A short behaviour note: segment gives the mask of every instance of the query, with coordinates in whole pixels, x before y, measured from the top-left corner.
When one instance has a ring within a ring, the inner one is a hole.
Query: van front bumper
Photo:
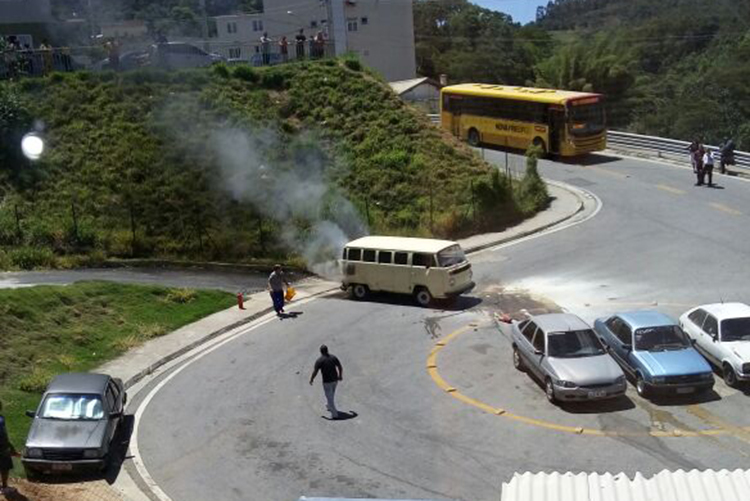
[[[65,460],[58,461],[43,459],[34,459],[23,457],[22,462],[23,466],[28,470],[32,470],[40,473],[51,474],[76,473],[85,472],[93,472],[103,470],[106,465],[106,459],[104,458],[64,461]]]
[[[446,292],[445,296],[448,297],[455,297],[464,293],[470,291],[475,287],[475,283],[472,281],[460,288],[449,292]]]

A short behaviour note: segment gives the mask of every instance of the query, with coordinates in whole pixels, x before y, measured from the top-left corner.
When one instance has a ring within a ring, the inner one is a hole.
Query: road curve
[[[738,179],[719,178],[719,189],[694,187],[691,171],[639,160],[619,159],[602,155],[590,158],[586,165],[541,162],[542,175],[593,191],[604,203],[596,218],[566,230],[485,251],[472,257],[478,289],[451,310],[425,310],[390,296],[359,303],[334,295],[303,305],[297,319],[271,322],[188,364],[155,394],[141,416],[138,443],[142,461],[163,491],[173,500],[293,500],[301,496],[375,497],[473,500],[498,499],[501,484],[518,471],[581,471],[654,473],[664,468],[745,468],[750,454],[750,418],[746,418],[747,395],[717,383],[715,394],[696,400],[651,403],[632,395],[606,406],[551,407],[537,384],[511,367],[508,340],[490,319],[497,310],[566,308],[588,319],[619,309],[655,307],[675,316],[694,304],[722,299],[748,301],[750,185]],[[345,377],[338,394],[339,407],[357,416],[341,422],[324,419],[323,394],[318,381],[312,388],[307,383],[319,344],[326,343],[345,365]],[[601,436],[566,432],[565,428],[601,430]],[[449,339],[437,357],[428,361],[437,341]],[[504,162],[504,154],[486,151],[488,161]],[[442,386],[434,374],[466,399],[456,398]],[[145,394],[161,381],[156,377]]]

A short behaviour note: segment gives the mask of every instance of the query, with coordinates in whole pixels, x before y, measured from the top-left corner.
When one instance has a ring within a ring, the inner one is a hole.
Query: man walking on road
[[[274,267],[274,271],[270,274],[268,281],[268,287],[272,300],[274,309],[279,317],[284,311],[284,285],[289,286],[289,282],[286,280],[285,275],[280,264],[276,264]]]
[[[0,479],[2,483],[0,487],[0,494],[9,494],[15,492],[15,489],[8,487],[8,479],[10,470],[13,468],[12,456],[19,456],[9,439],[7,432],[4,416],[0,413]],[[2,402],[0,402],[0,412],[2,412]]]
[[[310,380],[310,386],[320,370],[322,374],[324,392],[327,400],[327,408],[331,413],[332,419],[337,419],[339,414],[335,406],[334,398],[337,385],[343,378],[343,368],[340,362],[336,356],[329,354],[327,345],[321,345],[320,349],[321,355],[316,362]]]

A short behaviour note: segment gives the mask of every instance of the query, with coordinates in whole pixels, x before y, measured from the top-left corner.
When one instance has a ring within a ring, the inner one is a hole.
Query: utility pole
[[[210,52],[209,44],[208,40],[209,36],[209,24],[206,6],[206,0],[199,0],[199,6],[201,10],[202,20],[201,27],[203,43],[203,48],[206,52]]]

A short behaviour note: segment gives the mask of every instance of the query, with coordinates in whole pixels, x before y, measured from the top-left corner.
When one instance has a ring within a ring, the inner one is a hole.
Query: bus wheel
[[[532,144],[536,147],[540,149],[543,157],[546,157],[548,152],[547,151],[546,145],[543,139],[539,137],[538,137],[534,139]]]
[[[428,289],[422,287],[415,291],[415,299],[419,305],[425,307],[429,306],[432,301],[432,297]]]
[[[480,137],[478,131],[473,128],[469,130],[468,135],[468,143],[472,146],[476,147],[479,146],[480,142]]]
[[[353,298],[357,300],[363,300],[369,295],[369,290],[367,286],[360,284],[354,284],[351,289],[351,293]]]

